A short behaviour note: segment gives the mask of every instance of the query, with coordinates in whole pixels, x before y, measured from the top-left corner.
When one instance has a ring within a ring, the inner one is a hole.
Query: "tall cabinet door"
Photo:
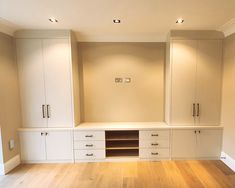
[[[69,41],[68,39],[43,39],[43,50],[45,70],[45,77],[46,103],[50,106],[47,106],[48,110],[48,127],[71,127],[73,123],[72,97],[71,86],[71,65]]]
[[[17,39],[16,43],[17,49],[17,58],[19,73],[20,87],[21,97],[22,111],[23,123],[23,127],[47,127],[47,120],[43,116],[43,106],[45,103],[44,75],[42,47],[42,41],[39,39]]]
[[[215,125],[219,124],[220,120],[221,91],[222,57],[222,40],[198,40],[197,63],[197,79],[196,83],[197,85],[196,94],[197,98],[196,100],[199,105],[199,115],[196,123],[201,124],[210,124]]]
[[[197,43],[193,40],[178,40],[173,42],[172,47],[171,62],[171,66],[172,76],[171,80],[172,84],[171,103],[172,108],[171,109],[171,124],[194,124],[194,118],[192,115],[193,104],[195,100],[195,91],[196,85],[195,87],[196,73],[196,49]]]

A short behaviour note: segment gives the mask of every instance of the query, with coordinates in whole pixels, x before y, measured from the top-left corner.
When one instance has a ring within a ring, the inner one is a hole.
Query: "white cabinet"
[[[87,130],[79,131],[75,130],[74,133],[74,155],[75,161],[94,160],[96,160],[105,159],[106,155],[105,150],[105,131],[95,131]]]
[[[170,158],[170,130],[140,130],[139,133],[139,155],[140,159],[166,159]]]
[[[218,129],[212,130],[214,129],[181,129],[177,130],[172,130],[172,150],[171,154],[173,159],[204,159],[202,158],[211,159],[218,159],[220,155],[221,151],[222,137],[222,130]]]
[[[46,149],[44,133],[39,131],[27,131],[23,132],[20,132],[19,136],[20,140],[21,152],[21,160],[24,161],[41,161],[46,160]]]
[[[19,131],[21,150],[21,157],[22,161],[27,162],[35,162],[40,161],[38,162],[49,161],[73,161],[73,152],[72,135],[72,131],[68,130],[48,131],[30,131],[26,130],[28,131]]]
[[[78,82],[75,78],[73,74],[77,74],[78,70],[73,70],[73,65],[78,62],[72,62],[72,47],[70,35],[69,34],[62,37],[55,37],[51,36],[49,37],[42,36],[41,38],[23,36],[16,38],[17,54],[17,58],[19,70],[19,75],[22,107],[23,123],[23,127],[29,127],[33,128],[38,127],[71,127],[78,123],[79,123],[79,118],[73,117],[80,113],[74,111],[79,109],[77,106],[75,110],[73,101],[75,96],[79,98],[76,90],[76,96],[73,84]],[[75,89],[78,90],[78,85]]]
[[[167,123],[175,125],[186,125],[184,124],[193,125],[195,124],[200,125],[218,125],[220,121],[221,86],[222,60],[222,40],[193,40],[186,39],[182,40],[170,40],[170,46],[167,50],[170,57],[167,62],[166,71],[166,89],[168,93],[166,96],[167,111],[166,116]]]

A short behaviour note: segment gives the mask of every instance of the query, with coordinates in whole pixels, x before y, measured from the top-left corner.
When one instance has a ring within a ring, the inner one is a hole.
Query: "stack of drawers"
[[[139,157],[143,159],[169,159],[170,157],[170,131],[168,130],[147,130],[145,131],[140,131],[139,134]]]
[[[105,131],[76,131],[75,129],[74,134],[74,151],[75,161],[84,160],[89,160],[104,159],[105,157]]]

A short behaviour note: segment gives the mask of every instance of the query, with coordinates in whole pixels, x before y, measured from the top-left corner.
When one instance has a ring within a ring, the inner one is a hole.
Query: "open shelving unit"
[[[124,156],[129,157],[138,156],[139,154],[139,131],[134,130],[128,131],[120,130],[122,131],[107,131],[105,132],[106,148],[106,157],[122,157]]]

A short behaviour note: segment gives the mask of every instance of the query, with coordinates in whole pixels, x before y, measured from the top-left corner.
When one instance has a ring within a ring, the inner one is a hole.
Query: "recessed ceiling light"
[[[59,21],[57,19],[53,18],[49,18],[49,21],[53,23],[57,23]]]
[[[176,23],[178,24],[182,24],[184,21],[184,19],[180,18],[178,19],[177,19]]]
[[[113,23],[121,23],[121,20],[119,19],[115,19],[114,18]]]

